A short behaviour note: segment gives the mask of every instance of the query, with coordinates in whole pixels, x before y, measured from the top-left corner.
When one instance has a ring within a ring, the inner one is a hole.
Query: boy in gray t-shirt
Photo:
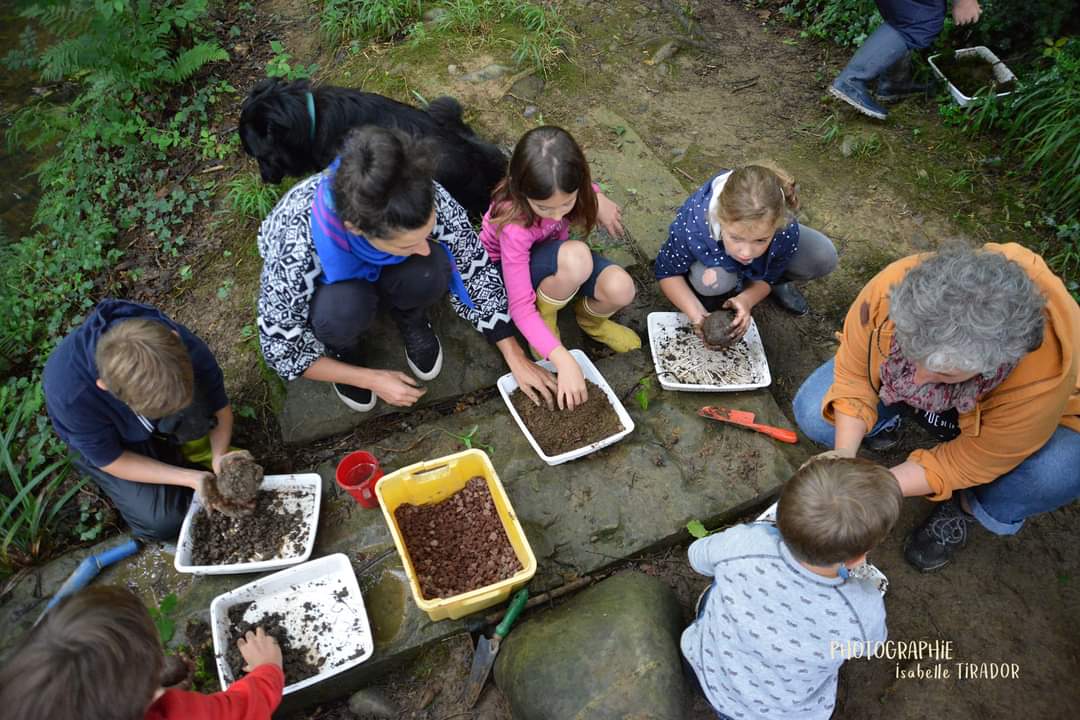
[[[696,572],[715,578],[699,602],[697,617],[681,636],[681,651],[694,671],[707,699],[716,711],[730,718],[825,720],[833,713],[839,667],[854,647],[870,648],[887,638],[884,602],[874,582],[849,577],[849,570],[865,562],[867,552],[883,540],[898,518],[903,495],[889,470],[864,460],[830,458],[809,461],[786,483],[777,508],[777,524],[755,523],[737,526],[691,544],[688,558]]]

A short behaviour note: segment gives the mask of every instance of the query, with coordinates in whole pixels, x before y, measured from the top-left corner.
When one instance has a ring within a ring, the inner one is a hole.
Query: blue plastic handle
[[[49,610],[64,598],[87,586],[104,568],[116,562],[132,555],[140,549],[139,541],[130,538],[128,541],[110,549],[91,555],[84,559],[47,604],[45,612]]]

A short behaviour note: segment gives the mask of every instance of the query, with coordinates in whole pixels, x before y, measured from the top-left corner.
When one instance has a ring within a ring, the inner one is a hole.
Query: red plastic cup
[[[383,471],[377,459],[367,451],[355,451],[344,457],[337,467],[335,477],[339,486],[347,492],[362,506],[369,509],[378,507],[378,501],[375,492],[375,484],[383,475]]]

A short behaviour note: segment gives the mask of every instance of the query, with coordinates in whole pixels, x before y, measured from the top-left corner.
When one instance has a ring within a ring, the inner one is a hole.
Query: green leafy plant
[[[829,40],[843,46],[857,46],[883,21],[873,0],[794,0],[781,8],[782,16],[805,27],[804,36],[815,37]]]
[[[692,519],[686,525],[686,529],[691,536],[696,539],[700,539],[712,534],[717,531],[710,531],[706,529],[702,522],[696,519]]]
[[[86,480],[80,479],[65,486],[69,473],[68,459],[49,446],[50,437],[46,426],[47,420],[42,414],[43,394],[39,383],[9,381],[0,391],[0,518],[0,566],[5,572],[43,558],[47,551],[47,541],[58,525],[67,502],[81,489]],[[50,460],[49,456],[60,455],[60,459]]]
[[[334,44],[360,38],[371,38],[381,40],[389,40],[402,36],[420,18],[421,6],[420,0],[325,0],[320,15],[320,29],[325,38]]]
[[[162,598],[157,606],[148,608],[149,613],[158,632],[163,645],[171,641],[175,633],[176,625],[174,617],[177,607],[178,599],[175,594],[171,593]]]
[[[99,506],[95,507],[90,501],[82,500],[79,504],[79,518],[74,531],[80,542],[93,541],[100,537],[105,528],[105,510]]]
[[[455,439],[466,449],[471,449],[475,448],[483,450],[489,455],[494,455],[494,447],[490,445],[479,443],[475,440],[479,429],[479,425],[475,425],[462,434],[457,434],[447,430],[443,429],[443,432]]]
[[[243,173],[230,180],[227,185],[226,200],[235,211],[246,218],[261,220],[266,217],[273,208],[283,192],[281,187],[263,183],[255,173]]]
[[[637,389],[633,397],[643,411],[648,410],[650,399],[650,393],[652,386],[652,379],[648,377],[642,379],[638,382]]]
[[[270,41],[271,50],[276,54],[266,65],[266,74],[270,77],[282,78],[289,81],[311,78],[318,69],[318,65],[314,63],[307,65],[292,62],[292,57],[285,49],[283,44],[277,40]]]

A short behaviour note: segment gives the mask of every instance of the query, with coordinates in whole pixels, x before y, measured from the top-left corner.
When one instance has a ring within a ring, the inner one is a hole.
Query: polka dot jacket
[[[722,242],[711,230],[708,215],[710,204],[719,193],[731,172],[725,170],[707,182],[683,204],[669,230],[669,236],[656,257],[654,272],[657,280],[688,273],[691,265],[696,261],[708,267],[720,268],[739,276],[740,288],[745,282],[762,280],[771,284],[778,283],[799,246],[799,229],[797,221],[793,221],[775,233],[767,252],[746,266],[725,253]]]

